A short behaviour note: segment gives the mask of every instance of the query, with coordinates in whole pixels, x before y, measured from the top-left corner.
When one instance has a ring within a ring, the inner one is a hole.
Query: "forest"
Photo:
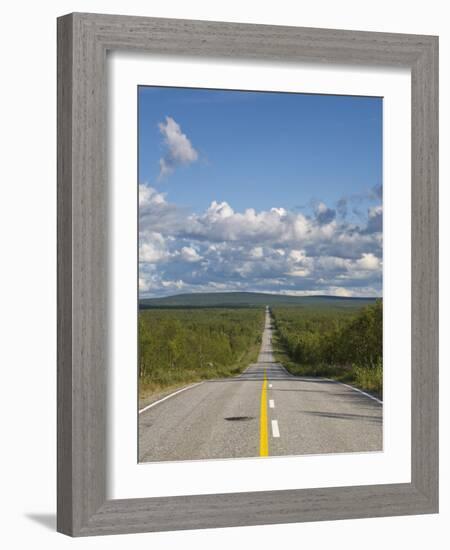
[[[250,363],[256,361],[260,346],[264,320],[264,308],[211,308],[197,309],[158,309],[140,310],[139,315],[139,371],[140,393],[154,393],[168,387],[213,378],[217,378],[239,374]]]
[[[256,362],[261,343],[264,320],[264,307],[243,307],[239,304],[235,307],[182,307],[141,309],[139,313],[139,385],[141,398],[167,389],[206,379],[234,376],[240,373],[251,363]],[[302,305],[283,305],[270,307],[275,329],[273,343],[276,360],[280,362],[293,374],[298,375],[330,377],[353,384],[378,395],[382,395],[382,300],[377,300],[365,305],[355,301],[306,302]]]
[[[350,309],[331,308],[327,311],[313,308],[279,307],[271,308],[276,330],[276,339],[278,360],[282,361],[292,374],[322,376],[328,376],[352,383],[363,389],[381,395],[382,391],[382,342],[383,336],[382,301],[378,300],[373,304],[356,310]]]

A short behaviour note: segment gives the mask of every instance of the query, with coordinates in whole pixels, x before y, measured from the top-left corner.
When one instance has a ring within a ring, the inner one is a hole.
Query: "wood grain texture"
[[[72,233],[71,229],[72,209],[71,179],[72,161],[72,60],[72,20],[68,17],[58,20],[58,54],[57,63],[58,105],[57,176],[58,180],[57,191],[58,216],[57,225],[57,276],[58,280],[57,303],[58,322],[57,327],[57,390],[58,394],[57,413],[58,436],[57,455],[57,529],[64,532],[70,532],[72,521],[72,503],[73,499],[72,482],[72,444],[71,437],[72,415],[72,294],[71,290],[72,272]]]
[[[418,58],[412,68],[412,225],[411,229],[412,251],[412,306],[411,310],[412,368],[412,477],[415,487],[432,500],[437,510],[438,506],[438,309],[439,305],[438,294],[438,83],[438,44],[436,39]]]
[[[87,14],[71,14],[58,19],[58,527],[59,531],[73,536],[266,524],[395,515],[433,513],[438,509],[438,199],[438,42],[437,37],[336,30]],[[405,484],[121,500],[106,500],[107,466],[106,446],[107,418],[106,412],[108,357],[108,187],[106,169],[106,51],[125,49],[158,54],[297,62],[401,66],[411,68],[412,80],[412,482]]]

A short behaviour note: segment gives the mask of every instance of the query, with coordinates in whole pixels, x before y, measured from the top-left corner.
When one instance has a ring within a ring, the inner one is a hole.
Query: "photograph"
[[[137,180],[138,212],[138,463],[177,461],[383,452],[383,97],[151,86],[137,86],[138,154]]]

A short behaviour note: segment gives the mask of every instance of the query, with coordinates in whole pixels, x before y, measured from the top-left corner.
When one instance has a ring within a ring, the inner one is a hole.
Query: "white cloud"
[[[217,201],[213,201],[207,210],[203,219],[207,219],[213,222],[231,217],[234,215],[234,211],[226,202],[222,202],[218,203]]]
[[[194,163],[198,158],[198,154],[188,138],[181,130],[180,126],[172,117],[167,116],[165,122],[161,122],[158,126],[167,147],[167,152],[165,156],[160,159],[160,178],[170,174],[178,165]]]
[[[197,262],[201,260],[202,258],[194,248],[190,246],[186,246],[181,248],[181,257],[184,261],[192,263],[193,262]]]
[[[159,233],[151,232],[146,235],[146,240],[140,243],[139,252],[139,262],[157,263],[165,261],[169,258],[169,255],[164,237]]]
[[[185,226],[186,212],[175,205],[168,202],[165,197],[165,193],[161,193],[147,184],[139,184],[139,230],[141,242],[151,237],[152,232],[160,233],[166,236],[172,236],[177,229]]]
[[[150,290],[151,286],[149,283],[149,280],[144,277],[139,277],[139,291],[142,292],[146,292]]]
[[[282,217],[286,215],[287,215],[287,211],[283,208],[282,207],[280,208],[271,208],[271,212],[275,213],[279,216]]]
[[[380,205],[376,205],[378,206],[371,207],[368,211],[369,219],[374,217],[379,216],[382,214],[382,206]]]
[[[343,297],[350,297],[354,295],[354,293],[350,290],[346,288],[342,287],[334,287],[333,290],[332,294],[336,296]]]
[[[182,289],[186,286],[183,280],[179,279],[180,280],[173,280],[175,281],[167,280],[162,280],[161,283],[162,287],[166,289],[171,289],[178,290]]]
[[[144,184],[139,184],[139,207],[140,209],[146,206],[153,205],[166,205],[165,194],[157,192],[154,188]]]
[[[329,223],[321,223],[317,218],[317,212],[310,216],[276,207],[260,211],[251,208],[238,212],[226,201],[213,201],[204,212],[191,213],[168,202],[165,195],[146,185],[141,185],[139,194],[140,202],[140,287],[143,294],[162,295],[181,289],[186,292],[224,290],[241,290],[271,292],[377,296],[381,291],[382,253],[382,233],[373,232],[335,216]],[[383,215],[380,207],[375,207],[367,213],[367,221]],[[324,214],[328,207],[323,203],[316,208]]]
[[[301,269],[295,269],[289,272],[288,275],[295,277],[307,277],[309,274],[310,276],[310,271],[308,269],[304,268],[299,268]]]
[[[203,214],[190,216],[187,226],[187,232],[197,237],[206,237],[212,241],[233,241],[274,242],[283,243],[305,239],[311,240],[321,235],[328,238],[333,232],[335,228],[335,223],[322,227],[316,224],[301,213],[290,213],[282,208],[273,208],[268,211],[257,212],[252,208],[247,209],[243,212],[235,212],[227,202],[219,202],[213,201],[210,206]]]
[[[289,251],[289,258],[296,263],[305,261],[306,257],[305,251],[303,250],[294,250],[296,249]]]
[[[381,267],[381,260],[372,253],[364,253],[360,259],[356,261],[357,266],[362,269],[370,271],[375,270],[379,270]]]
[[[335,219],[336,215],[336,210],[328,208],[326,204],[322,202],[318,202],[315,207],[315,214],[317,222],[321,225],[326,225],[330,223]]]
[[[263,248],[260,246],[256,247],[255,247],[250,250],[250,256],[253,258],[257,259],[261,259],[263,256]]]

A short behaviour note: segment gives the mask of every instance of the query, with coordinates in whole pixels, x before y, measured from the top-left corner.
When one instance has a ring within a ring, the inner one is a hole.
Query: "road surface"
[[[171,395],[141,410],[139,416],[139,462],[312,454],[375,451],[382,451],[382,406],[380,402],[348,386],[330,380],[291,376],[280,364],[275,362],[272,349],[272,330],[270,314],[266,308],[266,318],[258,360],[237,377],[206,381]]]

